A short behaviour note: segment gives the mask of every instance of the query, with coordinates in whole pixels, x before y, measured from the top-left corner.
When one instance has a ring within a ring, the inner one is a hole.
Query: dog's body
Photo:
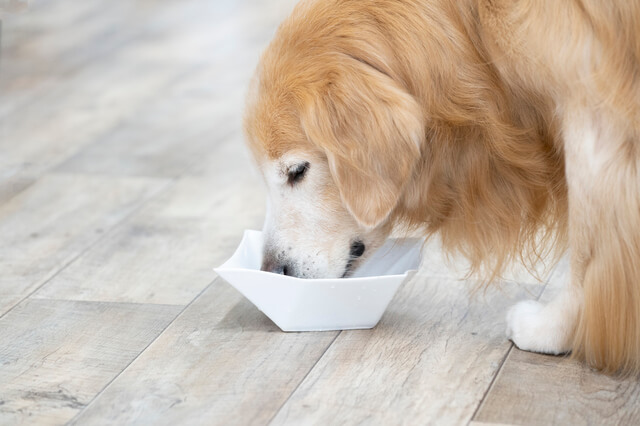
[[[521,302],[508,313],[508,335],[522,349],[554,353],[570,351],[604,371],[640,372],[640,25],[640,1],[606,1],[409,0],[405,1],[321,0],[302,3],[282,26],[262,58],[249,100],[245,124],[249,143],[267,183],[272,207],[266,222],[265,269],[305,277],[348,275],[367,254],[384,240],[394,225],[402,224],[441,234],[445,247],[465,253],[474,268],[494,279],[511,260],[537,258],[551,245],[561,252],[568,244],[571,250],[571,283],[558,299],[544,307],[534,302]]]

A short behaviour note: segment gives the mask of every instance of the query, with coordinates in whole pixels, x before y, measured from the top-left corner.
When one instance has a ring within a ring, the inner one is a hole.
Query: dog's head
[[[388,235],[392,227],[391,219],[418,160],[424,132],[421,109],[414,99],[385,73],[352,56],[341,53],[314,56],[277,54],[267,50],[252,84],[245,117],[245,128],[249,145],[267,185],[269,206],[264,229],[265,240],[263,270],[308,278],[348,276]]]

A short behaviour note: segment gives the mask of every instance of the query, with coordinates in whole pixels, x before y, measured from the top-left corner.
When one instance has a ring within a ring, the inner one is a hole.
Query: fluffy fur
[[[523,349],[555,353],[568,352],[607,372],[639,373],[640,369],[640,33],[640,2],[583,0],[552,1],[462,0],[324,0],[302,2],[282,25],[261,60],[248,100],[245,125],[250,147],[266,179],[272,203],[292,218],[288,221],[268,220],[264,228],[270,238],[265,253],[288,247],[269,259],[294,264],[302,276],[336,275],[343,270],[349,241],[358,238],[375,248],[393,226],[402,225],[441,235],[445,247],[468,256],[474,269],[492,281],[510,261],[521,260],[531,264],[550,253],[571,249],[571,282],[556,302],[544,307],[527,301],[514,307],[508,315],[508,335]],[[287,174],[289,157],[311,158],[309,176],[296,187],[276,178]],[[299,258],[316,250],[325,267]]]

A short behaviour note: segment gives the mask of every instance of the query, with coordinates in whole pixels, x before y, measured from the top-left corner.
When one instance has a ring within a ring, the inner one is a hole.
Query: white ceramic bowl
[[[413,275],[420,264],[423,239],[390,239],[348,278],[328,279],[303,279],[260,271],[263,243],[262,232],[247,230],[237,250],[229,260],[214,270],[239,291],[284,331],[315,331],[372,328],[378,323],[391,299],[402,283]]]

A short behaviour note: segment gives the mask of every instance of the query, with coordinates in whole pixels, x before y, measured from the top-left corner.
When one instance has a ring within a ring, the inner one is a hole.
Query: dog
[[[640,373],[640,25],[640,2],[624,0],[509,1],[505,0],[303,0],[282,24],[260,60],[247,97],[244,125],[247,143],[266,184],[270,208],[266,214],[263,270],[305,278],[349,276],[385,239],[393,229],[418,229],[427,236],[439,234],[446,249],[467,256],[474,271],[494,281],[511,261],[520,260],[530,264],[569,249],[571,278],[561,295],[547,305],[523,300],[507,313],[507,335],[520,349],[551,354],[568,353],[607,373],[632,374]]]

